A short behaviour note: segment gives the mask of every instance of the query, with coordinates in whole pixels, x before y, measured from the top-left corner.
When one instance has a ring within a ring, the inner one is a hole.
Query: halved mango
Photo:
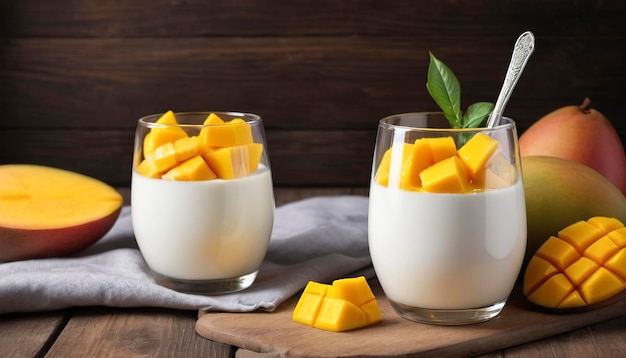
[[[622,231],[626,229],[618,219],[606,217],[593,217],[586,221],[580,221],[560,230],[557,237],[551,237],[539,248],[530,261],[524,274],[523,291],[528,300],[540,306],[556,309],[574,308],[587,306],[602,302],[626,290],[626,240],[621,239]]]
[[[67,255],[86,248],[106,234],[117,219],[122,205],[122,197],[115,189],[96,179],[84,175],[61,169],[29,164],[0,165],[0,232],[0,259],[9,261]]]

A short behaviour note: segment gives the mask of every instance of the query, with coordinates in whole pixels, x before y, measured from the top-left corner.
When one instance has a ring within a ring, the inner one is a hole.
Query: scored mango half
[[[364,276],[336,280],[330,285],[310,281],[305,288],[293,312],[292,321],[320,329],[336,332],[352,330],[380,322],[382,318],[376,299]]]
[[[523,291],[528,300],[536,305],[552,309],[567,309],[584,307],[608,300],[626,289],[626,229],[621,221],[613,218],[599,216],[577,222],[559,231],[557,237],[552,236],[539,248],[530,261],[525,272],[523,282]]]
[[[178,124],[175,115],[172,111],[167,111],[154,123],[172,125],[167,127],[159,127],[151,129],[145,137],[143,144],[143,154],[144,158],[137,166],[138,173],[151,178],[181,181],[193,181],[219,179],[234,179],[244,177],[256,171],[262,159],[263,144],[253,142],[252,130],[249,124],[242,119],[236,118],[227,122],[214,113],[210,113],[204,121],[205,126],[197,136],[189,136]]]
[[[517,178],[515,167],[498,151],[499,145],[498,141],[483,133],[477,133],[457,150],[453,137],[418,138],[414,143],[406,143],[402,146],[397,146],[390,148],[384,153],[374,178],[380,185],[389,186],[392,157],[401,154],[401,170],[398,187],[405,190],[439,193],[465,193],[500,188],[512,185]]]

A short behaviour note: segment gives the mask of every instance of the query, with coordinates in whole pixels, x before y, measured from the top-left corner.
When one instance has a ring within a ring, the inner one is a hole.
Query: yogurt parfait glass
[[[526,213],[516,126],[513,120],[504,118],[493,128],[452,129],[442,113],[407,113],[386,117],[379,121],[370,186],[369,217],[369,246],[374,268],[381,285],[393,308],[401,317],[418,322],[446,325],[470,324],[489,320],[501,312],[513,288],[521,268],[526,246]]]
[[[275,205],[271,172],[262,119],[258,115],[247,113],[223,112],[194,112],[174,113],[169,111],[163,114],[148,115],[138,120],[135,142],[131,190],[131,207],[134,232],[140,251],[158,283],[174,290],[203,294],[219,294],[238,291],[249,287],[254,281],[267,250],[272,229]]]

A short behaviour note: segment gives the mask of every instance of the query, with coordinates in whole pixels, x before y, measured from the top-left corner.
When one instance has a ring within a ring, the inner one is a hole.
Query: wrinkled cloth
[[[281,303],[305,287],[308,281],[329,282],[338,278],[360,275],[373,276],[367,240],[367,216],[368,198],[360,196],[330,196],[310,198],[287,204],[276,209],[273,230],[268,251],[254,283],[246,290],[229,294],[209,296],[177,292],[157,284],[139,251],[133,234],[130,207],[125,206],[112,229],[99,241],[73,257],[42,259],[0,263],[0,313],[44,311],[83,306],[136,307],[159,307],[186,310],[220,311],[225,312],[273,311]]]

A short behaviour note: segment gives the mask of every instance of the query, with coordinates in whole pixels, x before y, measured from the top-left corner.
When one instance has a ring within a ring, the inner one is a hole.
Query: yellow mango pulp
[[[347,331],[380,322],[382,318],[377,302],[365,278],[361,275],[360,277],[335,280],[331,286],[311,281],[306,286],[293,312],[292,321],[330,331]]]
[[[469,183],[468,182],[466,170],[461,161],[458,157],[452,156],[436,163],[420,172],[420,177],[422,184],[422,189],[427,192],[442,193],[464,193]]]
[[[187,181],[195,181],[216,179],[218,177],[199,154],[186,160],[162,175],[162,179],[168,180]]]
[[[143,143],[143,149],[144,157],[154,152],[156,148],[169,142],[173,142],[177,140],[188,136],[186,132],[181,127],[171,126],[172,127],[152,128],[150,132],[145,137]],[[174,114],[170,109],[162,115],[155,123],[159,124],[176,125],[178,124]]]
[[[501,188],[512,185],[517,175],[514,166],[505,158],[501,155],[496,155],[499,142],[484,134],[478,133],[471,138],[464,146],[457,150],[453,137],[438,137],[417,139],[414,143],[404,143],[399,187],[405,190],[441,193],[463,193],[478,190]],[[378,167],[375,178],[378,183],[388,187],[392,153],[395,148],[391,147],[385,152]]]
[[[234,119],[229,122],[224,122],[217,114],[212,113],[205,119],[204,124],[209,126],[202,129],[198,136],[189,136],[181,127],[153,128],[146,136],[143,144],[144,158],[137,166],[137,172],[151,178],[160,178],[170,180],[208,180],[217,178],[226,179],[233,179],[246,176],[256,171],[262,159],[263,144],[252,142],[252,134],[250,125],[241,119]],[[177,124],[174,112],[168,111],[159,118],[156,123],[167,124]],[[213,141],[215,145],[208,146],[204,141],[212,136],[221,137]],[[228,143],[246,143],[241,145],[223,146]],[[200,163],[199,159],[206,163]]]
[[[458,150],[458,156],[470,172],[471,175],[473,175],[481,170],[498,147],[498,142],[487,135],[483,133],[477,133],[466,143]]]
[[[558,237],[550,237],[539,249],[530,261],[524,275],[523,289],[526,297],[532,302],[540,306],[558,309],[582,307],[594,304],[609,299],[626,289],[626,229],[620,221],[614,218],[602,217],[593,217],[586,221],[580,221],[569,226],[558,232]]]
[[[209,126],[202,129],[199,135],[205,146],[210,147],[229,147],[245,145],[253,142],[253,137],[250,125],[246,123],[243,119],[236,118],[227,123],[226,123],[215,114],[211,114],[203,123]]]
[[[401,148],[395,148],[393,147],[386,150],[382,157],[375,176],[375,180],[380,184],[384,186],[388,186],[389,174],[391,164],[392,156],[397,156],[400,152],[402,156],[401,163],[407,163],[407,159],[412,155],[413,149],[413,144],[408,143],[404,143]]]
[[[246,145],[230,147],[224,147],[208,151],[202,155],[206,161],[215,172],[220,179],[233,179],[246,176],[255,171],[261,159],[262,148],[262,144],[256,143],[250,143]]]

